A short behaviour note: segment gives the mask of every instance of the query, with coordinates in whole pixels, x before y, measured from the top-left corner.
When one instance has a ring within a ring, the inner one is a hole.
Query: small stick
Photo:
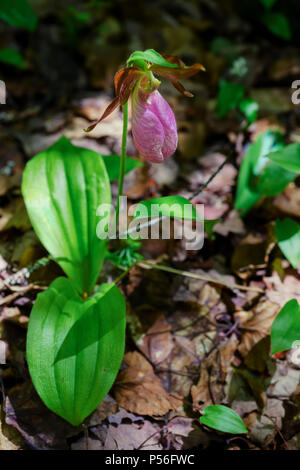
[[[231,156],[229,154],[223,162],[211,176],[205,183],[201,185],[199,189],[191,196],[190,195],[189,200],[191,200],[193,199],[203,191],[203,189],[205,189],[215,177],[222,169],[229,160]]]
[[[149,267],[153,269],[156,269],[191,278],[205,281],[210,282],[224,286],[231,289],[237,289],[247,291],[251,291],[259,293],[265,293],[262,289],[254,287],[249,286],[245,286],[237,284],[228,284],[225,282],[211,277],[198,274],[173,268],[166,266],[155,264],[144,260],[137,263],[137,265],[144,269],[146,269]]]

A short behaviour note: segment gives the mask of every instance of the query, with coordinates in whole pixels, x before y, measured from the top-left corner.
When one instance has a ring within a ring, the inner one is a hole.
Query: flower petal
[[[117,95],[107,107],[101,117],[93,124],[88,127],[89,128],[84,129],[85,132],[89,132],[93,130],[97,125],[99,123],[114,111],[120,104],[120,99]]]
[[[129,98],[131,92],[135,85],[137,81],[141,76],[141,71],[134,67],[122,69],[116,73],[114,79],[116,95],[120,97],[120,104],[123,105]]]
[[[187,91],[184,87],[178,80],[174,79],[170,79],[171,82],[174,87],[180,92],[184,95],[192,98],[194,96],[191,92]]]
[[[123,68],[116,73],[114,79],[116,94],[116,98],[109,104],[100,118],[86,129],[84,129],[85,132],[89,132],[93,130],[100,122],[111,114],[118,106],[123,104],[128,101],[131,92],[141,74],[139,70],[133,67],[129,69]]]
[[[136,147],[143,157],[153,162],[158,163],[162,162],[164,158],[162,151],[165,135],[163,126],[157,116],[150,110],[142,106],[134,112],[132,122],[132,130],[134,141]]]
[[[178,139],[176,119],[175,118],[174,113],[170,106],[167,102],[161,95],[158,91],[154,91],[149,97],[151,110],[154,112],[159,119],[164,129],[164,135],[165,133],[163,148],[162,146],[162,151],[164,158],[171,156],[175,151],[177,147]]]
[[[132,119],[132,129],[134,141],[137,148],[144,157],[152,162],[159,163],[174,153],[177,146],[177,132],[175,116],[171,108],[157,90],[147,94],[143,93],[141,89],[135,89],[133,96]]]
[[[188,97],[193,97],[193,94],[187,91],[184,87],[178,80],[180,78],[188,78],[195,74],[200,70],[205,71],[204,65],[199,64],[195,64],[191,66],[185,66],[183,62],[178,57],[174,56],[164,56],[167,60],[174,64],[179,66],[176,68],[169,68],[161,66],[155,65],[156,64],[151,65],[150,70],[154,73],[165,77],[170,80],[174,87],[183,94]]]

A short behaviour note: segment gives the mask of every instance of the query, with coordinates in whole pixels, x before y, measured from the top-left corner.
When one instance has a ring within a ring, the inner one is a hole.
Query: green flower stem
[[[121,154],[120,169],[119,173],[118,194],[117,198],[116,215],[116,223],[117,223],[119,215],[119,199],[121,195],[122,197],[123,191],[123,187],[125,170],[126,154],[127,135],[128,123],[128,102],[126,102],[123,106],[123,124],[122,147]]]

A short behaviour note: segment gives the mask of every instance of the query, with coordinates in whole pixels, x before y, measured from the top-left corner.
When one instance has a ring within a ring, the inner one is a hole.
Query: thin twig
[[[134,263],[125,270],[123,272],[114,282],[116,284],[118,284],[131,270],[137,263],[137,261],[134,262]]]
[[[32,284],[28,284],[30,285],[26,286],[22,289],[7,296],[3,298],[0,298],[0,306],[9,304],[17,298],[22,295],[33,289],[38,290],[44,290],[44,287]]]
[[[259,293],[265,293],[262,289],[254,287],[249,286],[245,286],[237,284],[229,284],[225,282],[211,277],[198,274],[187,271],[177,269],[166,266],[155,264],[144,260],[137,263],[138,266],[144,269],[146,269],[149,267],[153,269],[156,269],[191,278],[205,281],[210,282],[224,286],[231,289],[237,289],[247,291],[251,291]]]
[[[205,183],[201,185],[199,189],[191,196],[190,195],[189,200],[191,200],[193,199],[201,193],[211,182],[215,177],[222,169],[229,160],[231,157],[231,155],[228,155],[221,165],[220,165],[217,169],[209,178]]]
[[[175,424],[171,422],[166,425],[162,427],[162,428],[150,435],[147,439],[142,442],[136,450],[140,450],[145,444],[147,442],[151,439],[156,435],[161,433]]]

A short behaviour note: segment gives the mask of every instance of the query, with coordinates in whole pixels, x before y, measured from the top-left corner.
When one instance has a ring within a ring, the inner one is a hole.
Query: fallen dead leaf
[[[269,335],[273,321],[279,310],[279,308],[277,304],[268,300],[262,300],[252,311],[240,311],[234,314],[235,320],[239,322],[239,328],[244,331],[241,342],[238,348],[239,352],[244,356],[263,338]]]
[[[224,385],[226,384],[227,375],[230,370],[230,364],[234,356],[238,343],[237,339],[233,338],[230,340],[220,344],[218,348],[213,351],[201,364],[200,371],[200,378],[197,384],[192,386],[191,391],[193,401],[194,409],[198,411],[199,407],[203,408],[209,405],[217,403],[221,403],[225,395]]]
[[[257,235],[249,234],[236,246],[231,260],[232,269],[236,272],[238,272],[239,276],[243,278],[247,278],[252,275],[253,271],[259,268],[265,267],[266,262],[265,260],[265,256],[268,245],[268,241],[261,234]]]
[[[116,402],[113,398],[108,395],[107,395],[101,403],[97,408],[85,421],[86,426],[90,427],[93,426],[99,425],[103,421],[111,416],[116,414],[118,410],[118,406]]]
[[[266,293],[267,298],[271,301],[276,303],[282,307],[286,304],[285,303],[292,299],[298,299],[300,302],[300,281],[297,277],[290,275],[286,275],[282,281],[276,271],[269,277],[265,277],[264,280],[267,288]]]
[[[120,372],[114,387],[115,398],[119,405],[131,412],[142,415],[157,416],[162,416],[172,409],[174,409],[174,404],[169,396],[164,389],[158,377],[155,376],[152,365],[137,351],[127,353],[123,359],[127,367]]]
[[[132,423],[130,424],[121,424],[117,426],[109,425],[104,447],[105,450],[132,450],[140,448],[143,450],[161,450],[162,446],[159,442],[160,438],[159,427],[156,423],[150,423],[150,421],[145,421],[141,424]]]
[[[0,451],[7,450],[19,450],[24,448],[24,440],[18,431],[11,426],[8,426],[2,419],[3,415],[1,406],[0,409]]]
[[[189,338],[182,336],[174,335],[174,347],[171,353],[166,360],[159,364],[159,366],[156,371],[165,387],[172,392],[173,397],[175,393],[183,397],[187,397],[189,393],[194,380],[198,376],[197,369],[198,371],[197,365],[199,361],[196,351],[195,344]]]
[[[271,380],[271,382],[267,390],[268,396],[274,398],[282,398],[280,399],[288,398],[292,395],[297,388],[300,382],[300,370],[292,368],[287,362],[285,362],[278,360],[276,362],[276,370]]]
[[[243,222],[238,212],[234,210],[231,210],[224,220],[221,222],[217,223],[214,227],[214,232],[220,234],[224,236],[228,236],[229,233],[244,234],[246,230]]]
[[[10,425],[17,429],[26,441],[28,443],[35,448],[43,450],[52,449],[68,449],[66,438],[78,433],[78,429],[72,426],[49,410],[42,402],[36,393],[32,385],[25,381],[22,385],[13,388],[6,397],[5,406],[5,418],[6,424]]]
[[[297,216],[295,217],[300,217],[300,188],[296,187],[294,183],[291,183],[282,193],[275,197],[273,203],[276,208],[287,214]]]
[[[101,441],[99,439],[95,439],[88,437],[82,436],[79,440],[72,444],[71,445],[71,449],[77,451],[83,451],[90,450],[88,451],[98,450],[98,451],[103,449],[103,445]]]
[[[254,441],[255,442],[266,445],[271,443],[278,431],[282,426],[282,419],[285,415],[285,410],[283,406],[282,400],[275,399],[273,398],[269,398],[264,409],[262,414],[259,414],[255,411],[251,412],[245,419],[245,424],[249,430],[249,434]]]
[[[158,364],[167,358],[171,352],[174,346],[172,339],[171,329],[171,325],[167,323],[167,322],[164,316],[160,316],[158,320],[154,324],[137,342],[137,346],[153,364]]]

